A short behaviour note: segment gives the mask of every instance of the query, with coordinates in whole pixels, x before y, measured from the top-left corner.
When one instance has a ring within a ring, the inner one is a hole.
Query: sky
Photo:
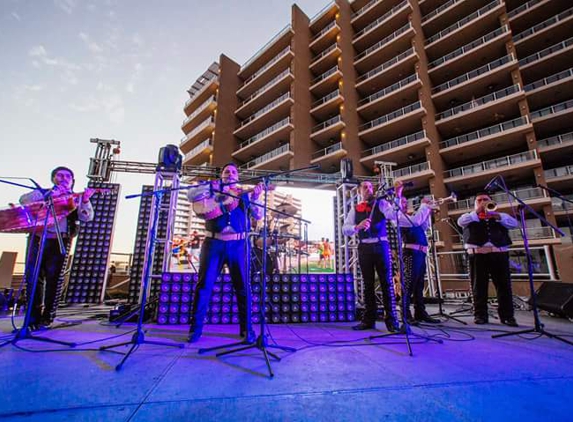
[[[49,173],[55,166],[66,165],[76,173],[76,191],[82,191],[87,184],[86,172],[96,147],[88,141],[92,138],[113,139],[121,141],[120,160],[156,163],[159,148],[167,144],[179,144],[182,137],[183,106],[188,97],[186,90],[223,53],[240,64],[244,63],[278,32],[290,23],[292,0],[34,0],[0,0],[0,179],[11,177],[34,178],[40,185],[50,187]],[[122,185],[112,251],[117,252],[132,252],[138,201],[122,199],[125,195],[139,192],[142,184],[153,184],[153,176],[117,173],[113,181]],[[333,236],[331,192],[297,190],[293,194],[303,200],[303,217],[310,220],[309,235],[310,239]],[[17,202],[26,189],[0,183],[0,209]],[[0,234],[0,251],[24,251],[25,236],[21,234]],[[296,4],[311,18],[328,4],[328,0],[299,0]]]

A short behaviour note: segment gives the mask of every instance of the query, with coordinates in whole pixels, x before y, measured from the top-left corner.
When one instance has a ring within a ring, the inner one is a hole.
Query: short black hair
[[[51,179],[53,179],[58,172],[62,170],[67,171],[71,174],[73,179],[75,179],[74,173],[73,172],[70,168],[63,166],[59,166],[55,168],[54,168],[51,173]]]
[[[492,197],[490,193],[486,191],[480,191],[475,194],[474,198],[477,198],[479,196],[488,196],[491,200],[491,196]]]
[[[233,166],[238,170],[239,168],[237,164],[233,162],[229,162],[227,163],[221,167],[220,173],[221,172],[223,172],[225,168],[229,166]]]

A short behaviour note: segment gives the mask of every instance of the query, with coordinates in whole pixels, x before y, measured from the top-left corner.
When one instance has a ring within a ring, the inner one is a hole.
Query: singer
[[[228,265],[238,305],[240,324],[240,336],[244,337],[246,343],[253,343],[257,338],[252,328],[251,313],[251,294],[247,263],[249,258],[248,241],[249,224],[251,215],[256,221],[263,217],[263,208],[255,204],[264,188],[262,184],[256,185],[250,194],[242,191],[237,185],[239,178],[237,165],[229,163],[222,168],[221,179],[188,191],[190,201],[197,202],[199,198],[212,200],[219,212],[206,214],[205,229],[205,238],[201,248],[198,281],[193,301],[191,325],[189,335],[189,342],[196,342],[200,339],[214,284],[224,265]]]
[[[83,192],[77,208],[67,216],[58,220],[57,225],[61,234],[66,252],[61,254],[55,225],[47,228],[47,236],[40,266],[40,271],[34,299],[28,298],[28,304],[32,307],[30,325],[31,330],[40,330],[49,329],[55,316],[60,297],[63,280],[63,269],[72,238],[79,232],[78,220],[84,222],[91,221],[94,217],[94,212],[90,200],[95,191],[89,188]],[[44,200],[46,194],[54,198],[72,193],[75,182],[73,171],[66,167],[60,166],[51,171],[51,179],[54,188],[47,192],[37,189],[20,197],[20,203],[24,205]],[[40,246],[40,236],[37,232],[30,235],[27,244],[26,280],[28,293],[32,291],[32,272]]]
[[[394,286],[392,282],[392,270],[386,223],[387,219],[391,219],[393,214],[393,207],[386,199],[376,199],[373,194],[373,187],[371,182],[363,181],[358,188],[362,201],[349,211],[343,226],[343,233],[347,236],[357,235],[359,242],[358,249],[359,261],[364,283],[365,309],[361,323],[353,327],[354,330],[363,330],[374,329],[377,313],[377,308],[375,290],[375,271],[378,275],[382,291],[385,316],[385,324],[389,332],[399,332],[400,329],[397,316]]]
[[[463,234],[464,246],[469,257],[470,275],[472,285],[474,305],[474,323],[479,324],[488,324],[487,302],[488,298],[488,286],[490,277],[496,289],[498,302],[498,312],[501,322],[506,325],[516,327],[518,326],[514,316],[508,249],[512,242],[507,231],[518,227],[518,220],[507,214],[488,210],[486,206],[492,200],[488,193],[483,192],[476,195],[474,206],[474,211],[464,214],[458,219],[458,225],[463,228]]]

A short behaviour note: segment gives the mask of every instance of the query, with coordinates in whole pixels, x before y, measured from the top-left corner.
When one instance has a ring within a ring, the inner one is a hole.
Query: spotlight
[[[179,172],[182,167],[182,162],[183,158],[179,151],[179,148],[175,145],[169,144],[164,147],[160,148],[159,153],[158,160],[158,164],[155,171],[175,172]]]

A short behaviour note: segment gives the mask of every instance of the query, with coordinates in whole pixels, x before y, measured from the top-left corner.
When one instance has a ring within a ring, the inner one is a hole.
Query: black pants
[[[377,242],[379,243],[367,244],[361,243],[358,248],[359,258],[359,262],[363,278],[364,286],[365,312],[362,321],[367,324],[372,324],[376,321],[377,309],[375,290],[375,271],[379,278],[381,287],[386,321],[391,321],[396,324],[398,320],[396,310],[394,287],[392,281],[392,271],[389,247],[388,242]]]
[[[208,238],[202,244],[197,288],[194,297],[191,324],[191,330],[201,330],[207,313],[214,284],[222,269],[224,264],[228,265],[237,301],[241,332],[251,330],[251,293],[250,284],[247,274],[247,264],[245,259],[248,255],[247,244],[244,240],[230,241],[224,241]]]
[[[472,284],[474,307],[474,316],[487,319],[488,315],[487,309],[488,291],[488,285],[490,277],[496,289],[498,302],[498,314],[501,319],[506,319],[514,317],[510,276],[509,259],[508,251],[503,253],[497,253],[477,254],[469,255],[470,271],[470,275]]]
[[[415,315],[419,316],[425,314],[425,306],[423,297],[423,293],[426,269],[426,254],[421,251],[405,248],[403,249],[404,268],[404,282],[406,289],[405,299],[406,301],[405,311],[409,311],[409,304],[413,301],[415,309]]]
[[[54,319],[60,297],[63,280],[63,267],[66,259],[67,253],[61,254],[58,239],[46,239],[40,267],[39,275],[33,300],[29,299],[33,288],[33,276],[34,266],[39,252],[40,240],[39,236],[31,236],[28,241],[28,260],[26,264],[26,277],[28,301],[28,306],[32,306],[30,324],[50,324]],[[70,242],[68,238],[64,238],[64,246],[67,252]]]

